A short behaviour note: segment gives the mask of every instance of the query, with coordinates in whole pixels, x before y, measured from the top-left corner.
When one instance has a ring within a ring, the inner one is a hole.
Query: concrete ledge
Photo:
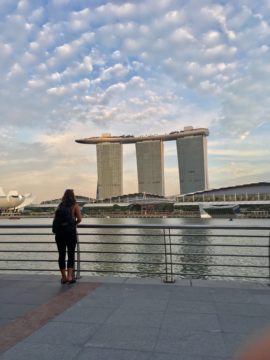
[[[210,287],[235,288],[260,289],[270,289],[270,287],[267,282],[263,283],[256,282],[252,281],[226,280],[214,280],[180,279],[176,279],[175,283],[165,283],[162,279],[158,278],[146,278],[124,277],[102,276],[83,276],[77,281],[80,283],[93,283],[114,283],[118,284],[125,283],[129,284],[148,285],[157,285],[180,286],[205,287]],[[58,282],[60,278],[60,275],[51,275],[23,274],[0,274],[0,280],[18,280],[22,281],[45,282],[51,281],[52,282]]]

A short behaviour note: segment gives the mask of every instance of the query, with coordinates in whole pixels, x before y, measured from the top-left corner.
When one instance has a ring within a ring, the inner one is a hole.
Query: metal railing
[[[83,224],[78,227],[78,241],[76,253],[76,277],[80,277],[82,273],[95,275],[107,274],[120,276],[153,277],[159,277],[166,282],[174,282],[177,278],[202,279],[218,278],[237,279],[252,279],[258,281],[270,281],[270,227],[254,226],[224,226],[190,225],[132,224],[128,225],[106,224],[87,225]],[[0,225],[0,272],[12,272],[57,273],[58,269],[57,258],[57,251],[50,225],[30,225]]]

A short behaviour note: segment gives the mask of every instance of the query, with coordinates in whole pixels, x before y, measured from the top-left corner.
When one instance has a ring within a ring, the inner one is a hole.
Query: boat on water
[[[217,217],[228,218],[232,219],[234,217],[238,216],[240,213],[240,208],[239,204],[226,204],[201,203],[199,206],[201,218],[208,218]]]

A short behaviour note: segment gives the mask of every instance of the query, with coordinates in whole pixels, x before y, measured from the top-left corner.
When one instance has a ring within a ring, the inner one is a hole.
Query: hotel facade
[[[130,135],[112,136],[109,134],[104,134],[100,137],[93,137],[75,140],[77,143],[86,144],[92,144],[96,145],[97,162],[97,200],[100,200],[123,195],[123,144],[135,143],[136,147],[136,153],[138,180],[138,191],[148,193],[164,196],[164,141],[169,141],[176,140],[178,163],[180,190],[180,194],[208,189],[207,141],[208,129],[203,128],[195,129],[191,127],[187,127],[182,131],[176,131],[169,134],[144,136],[136,137]]]

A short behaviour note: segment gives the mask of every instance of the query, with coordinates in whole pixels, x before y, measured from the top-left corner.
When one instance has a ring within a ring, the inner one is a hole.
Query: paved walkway
[[[213,281],[195,281],[181,280],[174,284],[163,284],[159,280],[92,278],[83,278],[74,285],[61,285],[57,276],[36,276],[0,275],[0,360],[57,360],[61,359],[70,360],[220,360],[232,360],[232,355],[252,336],[270,325],[270,290],[267,286]]]

